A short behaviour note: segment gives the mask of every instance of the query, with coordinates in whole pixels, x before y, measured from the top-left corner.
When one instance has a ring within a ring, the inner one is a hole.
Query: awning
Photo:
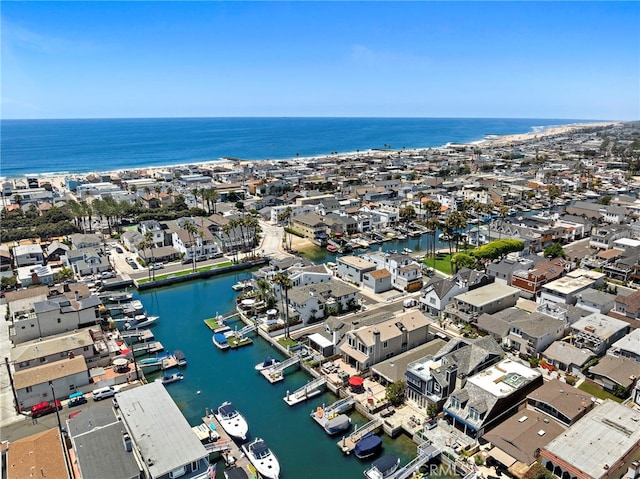
[[[508,468],[516,462],[516,459],[506,453],[497,447],[493,447],[489,452],[489,455]]]
[[[322,348],[324,348],[331,347],[333,344],[330,340],[318,333],[315,333],[308,336],[308,339]]]
[[[356,387],[362,386],[364,379],[358,376],[351,376],[348,381],[350,385]]]

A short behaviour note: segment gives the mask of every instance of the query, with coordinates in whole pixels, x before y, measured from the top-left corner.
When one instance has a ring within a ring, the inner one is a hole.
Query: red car
[[[59,400],[54,403],[53,401],[49,402],[42,402],[31,407],[31,415],[33,419],[39,417],[55,412],[57,408],[57,410],[62,410],[62,405]]]

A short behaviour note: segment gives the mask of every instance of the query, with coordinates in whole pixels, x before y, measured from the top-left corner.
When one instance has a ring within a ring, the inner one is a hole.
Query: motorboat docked
[[[175,350],[173,355],[176,360],[179,367],[185,367],[187,364],[187,360],[185,355],[184,355],[183,351],[179,350]]]
[[[448,241],[452,239],[452,237],[451,236],[444,233],[441,233],[438,237],[439,240],[444,241]]]
[[[144,309],[143,304],[140,300],[132,300],[129,304],[132,309],[136,311],[141,311]]]
[[[248,281],[240,281],[232,285],[232,289],[237,292],[242,291],[248,288],[253,288],[252,284],[250,280],[246,280]]]
[[[373,432],[369,432],[362,437],[356,444],[354,449],[354,453],[358,459],[365,459],[370,457],[378,453],[382,448],[382,439]]]
[[[242,440],[246,440],[248,429],[248,425],[244,417],[242,416],[231,402],[225,402],[220,406],[218,407],[214,415],[219,422],[222,428],[231,436]]]
[[[117,292],[119,293],[114,293],[107,297],[107,300],[112,303],[118,303],[131,301],[133,297],[132,293],[126,292]]]
[[[272,479],[279,479],[280,468],[278,460],[273,453],[262,439],[257,438],[247,445],[243,445],[242,448],[249,460],[257,470],[261,477]]]
[[[351,421],[350,417],[345,414],[338,414],[333,417],[329,418],[324,425],[324,429],[327,434],[331,435],[335,435],[345,431],[351,427]]]
[[[413,252],[413,250],[409,248],[404,248],[403,251],[403,253],[408,254],[412,254]]]
[[[400,462],[400,458],[392,455],[385,455],[373,461],[372,466],[363,473],[367,479],[384,479],[389,477],[398,469]]]
[[[124,329],[127,330],[142,328],[152,326],[159,318],[159,316],[148,316],[144,314],[136,315],[133,319],[129,320],[125,323]]]
[[[219,332],[213,334],[212,339],[213,344],[222,350],[225,350],[230,348],[230,346],[225,335],[225,334]]]
[[[266,359],[265,360],[265,361],[256,365],[255,368],[256,371],[261,371],[270,368],[279,364],[281,364],[279,360],[275,358],[270,357]]]
[[[181,380],[184,379],[184,375],[182,373],[176,372],[178,373],[167,374],[169,375],[164,375],[160,378],[155,379],[156,382],[160,382],[164,385],[170,384]]]

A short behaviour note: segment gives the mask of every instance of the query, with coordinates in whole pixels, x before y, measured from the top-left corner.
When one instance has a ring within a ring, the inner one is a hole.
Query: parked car
[[[69,408],[83,404],[87,403],[88,401],[86,397],[84,395],[82,391],[78,391],[74,393],[70,395],[69,394],[68,404],[67,404]]]
[[[118,246],[118,247],[115,248],[115,249],[118,254],[122,254],[124,252],[122,248]]]
[[[94,390],[92,393],[92,398],[96,401],[112,397],[116,394],[116,390],[113,386],[109,386],[107,387],[99,388]]]
[[[62,410],[62,403],[58,400],[54,402],[52,401],[48,401],[42,402],[31,407],[31,414],[32,418],[37,418],[54,412],[57,410]]]
[[[117,277],[115,273],[110,271],[106,271],[101,274],[101,278],[104,279],[108,279]]]
[[[164,264],[161,262],[151,265],[154,270],[162,269],[164,268]]]

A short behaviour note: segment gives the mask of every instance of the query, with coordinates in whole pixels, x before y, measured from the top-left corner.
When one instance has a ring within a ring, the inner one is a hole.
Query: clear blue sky
[[[2,118],[55,118],[235,116],[511,117],[640,120],[640,5],[636,2],[248,2],[2,2],[1,71]]]

